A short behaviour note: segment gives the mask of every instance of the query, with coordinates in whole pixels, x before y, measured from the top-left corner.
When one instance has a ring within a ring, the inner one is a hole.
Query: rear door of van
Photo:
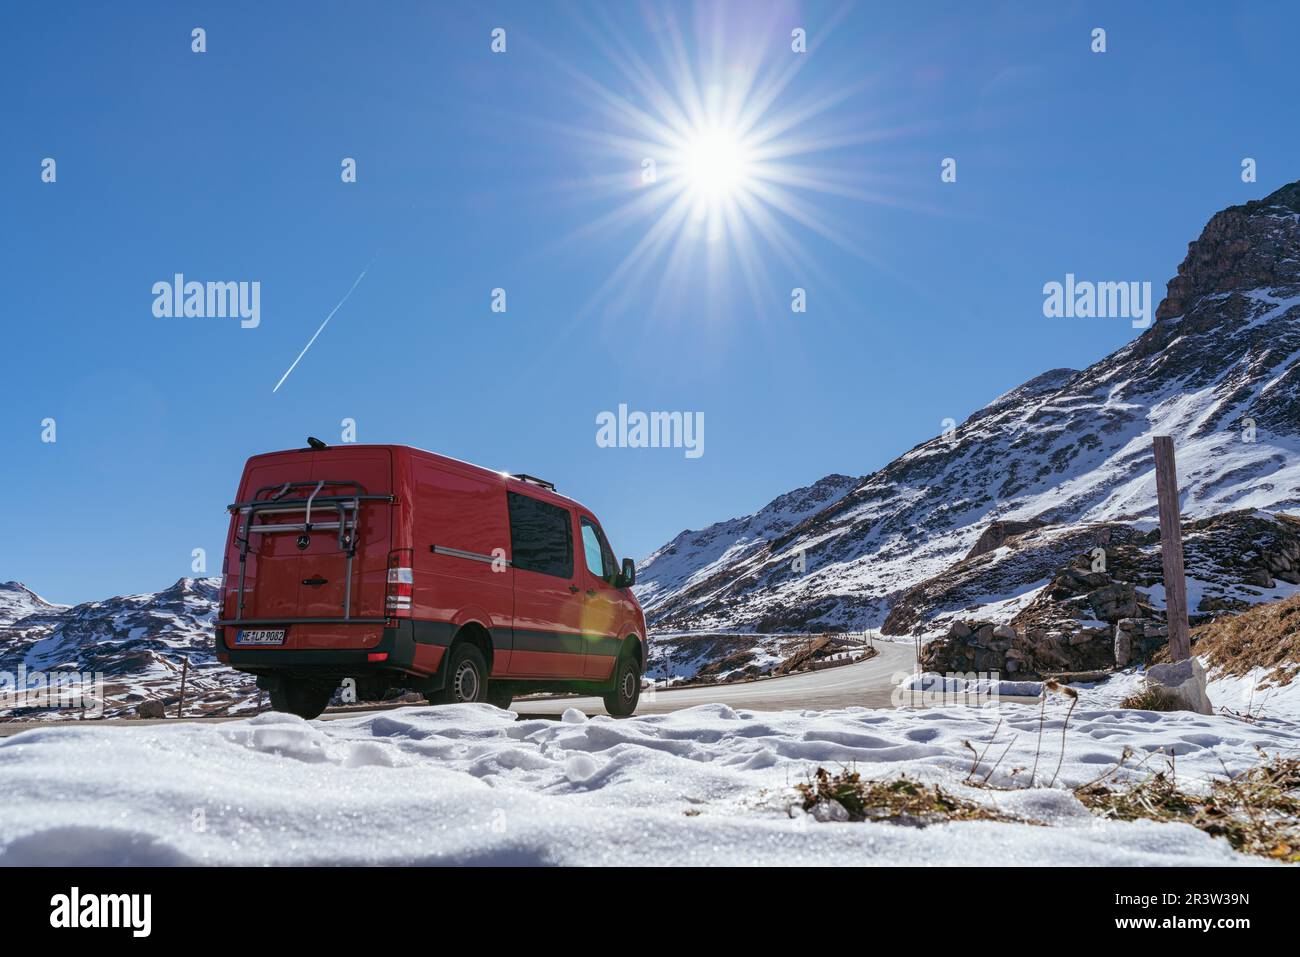
[[[291,637],[285,644],[294,647],[292,622],[303,620],[379,619],[384,617],[388,558],[392,537],[393,509],[387,500],[393,492],[392,450],[382,447],[339,448],[278,453],[250,458],[239,492],[239,504],[245,508],[235,516],[236,529],[227,562],[227,617],[241,620],[290,623]],[[250,531],[243,569],[243,610],[237,607],[240,576],[240,537]]]

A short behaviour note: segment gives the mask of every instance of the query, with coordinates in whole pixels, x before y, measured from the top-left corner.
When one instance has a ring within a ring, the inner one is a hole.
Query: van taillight
[[[385,609],[388,617],[411,617],[412,611],[413,583],[413,549],[399,549],[390,552],[387,573],[387,587]]]

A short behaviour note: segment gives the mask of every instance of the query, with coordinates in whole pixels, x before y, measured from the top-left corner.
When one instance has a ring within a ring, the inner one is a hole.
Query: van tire
[[[603,700],[606,710],[612,717],[628,717],[634,713],[638,704],[641,687],[641,678],[640,667],[635,656],[625,653],[615,664],[613,688],[603,696]]]
[[[328,706],[338,685],[323,682],[285,676],[270,691],[272,710],[294,714],[305,719],[316,719]]]
[[[445,684],[442,689],[427,694],[426,698],[432,704],[453,704],[484,701],[487,688],[487,667],[482,654],[476,646],[466,640],[453,645],[448,655]]]
[[[514,694],[508,690],[502,690],[499,685],[494,686],[494,683],[490,682],[485,700],[496,707],[506,711],[513,702]]]

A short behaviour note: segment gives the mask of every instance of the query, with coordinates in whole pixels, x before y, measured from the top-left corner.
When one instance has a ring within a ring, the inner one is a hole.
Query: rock
[[[1071,595],[1083,594],[1106,584],[1109,580],[1106,574],[1098,572],[1086,572],[1074,567],[1067,567],[1061,571],[1051,584],[1050,590],[1056,597],[1061,598]]]
[[[1275,584],[1273,580],[1266,569],[1262,568],[1253,568],[1247,570],[1242,579],[1244,584],[1250,585],[1263,588],[1272,588]]]
[[[833,799],[820,801],[812,807],[811,813],[815,820],[823,823],[836,822],[847,822],[850,818],[849,812],[841,803]]]
[[[1000,624],[995,627],[992,632],[993,638],[1015,640],[1018,636],[1015,628],[1008,624]]]
[[[1015,673],[1020,668],[1020,661],[1015,658],[1008,656],[1004,666],[1007,673]]]
[[[1095,632],[1085,629],[1071,635],[1068,641],[1069,645],[1076,646],[1081,645],[1092,640],[1095,636]]]
[[[1008,539],[1043,526],[1046,522],[1036,519],[1025,521],[1005,520],[992,522],[984,531],[965,557],[969,559],[995,550],[1003,546]]]
[[[1117,627],[1114,640],[1114,654],[1115,668],[1120,669],[1127,667],[1131,659],[1132,651],[1132,640],[1131,633]]]
[[[138,718],[159,719],[165,718],[165,708],[164,703],[160,700],[152,699],[141,702],[136,708]]]
[[[1095,617],[1103,621],[1114,622],[1124,618],[1136,617],[1138,610],[1136,591],[1132,584],[1115,583],[1094,590],[1087,595],[1087,600]]]
[[[949,632],[949,636],[958,639],[965,639],[971,635],[971,629],[964,622],[956,621],[952,623]]]
[[[1205,673],[1198,659],[1193,657],[1176,663],[1152,665],[1147,671],[1144,680],[1147,687],[1157,686],[1172,694],[1181,703],[1181,710],[1188,710],[1207,715],[1214,713],[1207,694]]]

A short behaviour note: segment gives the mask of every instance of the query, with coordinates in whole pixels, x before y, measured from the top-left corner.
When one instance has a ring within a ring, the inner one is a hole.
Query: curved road
[[[854,706],[873,707],[892,707],[893,676],[900,672],[911,673],[916,655],[911,644],[876,642],[877,655],[864,662],[780,677],[728,684],[655,691],[653,697],[644,690],[636,714],[665,713],[702,704],[724,703],[730,706],[761,710],[775,710],[809,708],[824,709]],[[555,715],[570,707],[578,708],[588,715],[606,713],[600,698],[560,696],[516,701],[511,709],[523,715]]]

